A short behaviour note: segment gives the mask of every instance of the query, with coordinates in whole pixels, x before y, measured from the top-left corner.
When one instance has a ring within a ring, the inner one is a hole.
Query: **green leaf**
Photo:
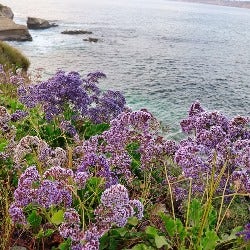
[[[64,214],[63,210],[58,210],[57,212],[53,213],[53,214],[51,218],[51,222],[56,225],[60,225],[64,220]]]
[[[41,225],[42,217],[36,212],[38,211],[33,210],[29,215],[27,219],[29,223],[32,226],[30,227],[36,228],[40,226]]]
[[[131,250],[154,250],[154,248],[150,246],[148,246],[144,244],[137,244],[139,245],[135,245]]]
[[[166,230],[169,235],[169,236],[173,237],[175,235],[176,231],[176,224],[175,220],[171,218],[172,217],[166,215],[162,213],[160,215],[162,220],[163,220],[165,227]]]
[[[156,235],[155,238],[155,242],[156,246],[158,249],[164,246],[169,246],[169,245],[165,237],[163,236]]]
[[[153,237],[154,237],[158,236],[158,232],[156,228],[151,226],[148,226],[145,231],[146,233],[147,234]]]
[[[176,218],[176,226],[177,232],[179,236],[181,241],[182,241],[184,240],[187,233],[185,228],[182,223],[180,219]]]
[[[45,237],[50,237],[55,231],[53,229],[49,229],[45,231],[44,234]]]
[[[70,250],[71,243],[70,240],[67,240],[63,242],[59,245],[58,249],[59,247],[59,250]]]
[[[200,200],[194,199],[191,201],[189,213],[190,223],[192,226],[197,227],[199,225],[203,211]]]
[[[131,217],[129,218],[128,219],[128,224],[132,225],[133,226],[139,225],[138,224],[138,218],[136,217]]]
[[[8,144],[8,141],[4,139],[1,139],[0,144],[0,152],[3,152],[5,148]]]
[[[202,249],[205,250],[211,250],[215,249],[216,244],[217,246],[217,240],[218,242],[219,238],[216,233],[215,231],[207,231],[205,235],[207,236],[203,239],[202,240]]]
[[[128,231],[126,228],[117,228],[116,230],[120,236],[124,237]]]

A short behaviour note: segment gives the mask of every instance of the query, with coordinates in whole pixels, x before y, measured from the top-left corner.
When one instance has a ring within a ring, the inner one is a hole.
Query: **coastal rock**
[[[92,34],[92,32],[91,31],[81,30],[64,30],[66,31],[62,31],[61,34],[63,34],[76,35],[81,34]]]
[[[94,42],[94,43],[98,42],[98,39],[96,38],[92,38],[90,37],[86,39],[83,39],[83,41]]]
[[[28,17],[27,22],[27,27],[30,29],[47,29],[49,28],[58,26],[58,25],[54,23],[50,23],[50,22],[44,19],[32,17]]]
[[[7,17],[5,18],[13,19],[14,15],[14,14],[11,9],[11,8],[8,7],[1,4],[0,5],[0,17]]]
[[[0,17],[0,40],[7,41],[31,41],[32,39],[32,38],[26,26],[17,24],[12,20],[6,17]]]

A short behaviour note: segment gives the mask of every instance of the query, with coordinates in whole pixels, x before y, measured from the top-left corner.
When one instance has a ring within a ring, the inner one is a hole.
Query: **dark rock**
[[[83,41],[94,42],[94,43],[98,42],[98,39],[96,38],[92,38],[90,37],[86,39],[83,39]]]
[[[4,5],[0,4],[0,17],[5,17],[11,19],[13,19],[14,15],[14,14],[11,9],[12,8],[10,8],[6,6],[2,6]]]
[[[26,26],[17,24],[12,20],[8,18],[4,17],[0,17],[0,40],[7,41],[31,41],[32,39],[32,38]]]
[[[57,27],[58,25],[54,23],[50,23],[50,22],[44,19],[32,17],[28,17],[27,22],[27,27],[30,29],[47,29],[53,27]]]
[[[92,32],[91,31],[81,30],[66,30],[60,33],[63,34],[76,35],[81,34],[92,34]]]

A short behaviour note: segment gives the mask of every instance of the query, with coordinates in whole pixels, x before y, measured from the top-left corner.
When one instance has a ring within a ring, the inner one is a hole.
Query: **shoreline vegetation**
[[[146,109],[134,111],[127,105],[125,97],[118,91],[112,89],[103,91],[97,86],[99,82],[107,77],[103,72],[91,72],[84,78],[74,71],[67,73],[61,70],[46,81],[40,81],[39,75],[34,81],[25,72],[30,62],[15,49],[0,40],[0,219],[0,234],[2,238],[0,249],[47,250],[190,250],[246,250],[250,249],[250,216],[249,211],[250,189],[250,168],[249,164],[250,134],[250,118],[241,116],[230,118],[219,112],[206,110],[197,100],[192,104],[186,117],[179,123],[185,138],[181,141],[169,140],[165,138],[160,122]]]
[[[180,124],[185,137],[182,141],[168,140],[163,137],[159,121],[146,109],[133,111],[127,106],[125,97],[118,91],[113,90],[101,91],[98,86],[98,82],[107,77],[101,72],[93,72],[82,78],[79,73],[59,71],[47,81],[33,83],[29,77],[20,71],[14,73],[0,66],[0,219],[0,233],[3,237],[0,249],[47,250],[191,250],[247,250],[250,246],[250,216],[249,212],[250,182],[249,156],[250,142],[250,118],[238,116],[231,119],[219,112],[205,110],[198,101],[192,103],[187,116]]]
[[[24,55],[19,50],[5,42],[1,41],[0,42],[0,64],[3,65],[8,68],[12,68],[14,70],[20,68],[24,71],[27,71],[29,67],[30,63],[29,59]]]
[[[184,2],[197,3],[206,4],[222,6],[230,7],[245,8],[250,9],[250,1],[238,1],[220,0],[173,0],[176,2]]]

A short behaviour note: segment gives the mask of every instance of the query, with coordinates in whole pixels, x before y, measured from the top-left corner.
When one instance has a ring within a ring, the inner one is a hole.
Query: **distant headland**
[[[232,7],[245,8],[249,8],[250,10],[250,1],[241,1],[219,0],[176,0],[174,1],[184,2],[188,2],[201,3],[214,5],[225,6]]]

